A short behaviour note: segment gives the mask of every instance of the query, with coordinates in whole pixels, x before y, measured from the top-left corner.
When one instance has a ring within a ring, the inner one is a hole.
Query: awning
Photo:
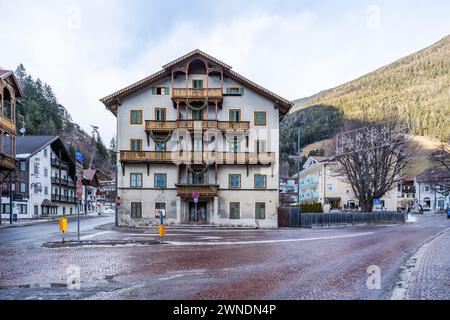
[[[44,207],[57,207],[59,206],[49,200],[47,199],[46,199],[42,202],[41,206]]]

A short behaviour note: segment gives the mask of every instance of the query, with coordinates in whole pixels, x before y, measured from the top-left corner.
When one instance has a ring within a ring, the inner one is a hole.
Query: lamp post
[[[304,123],[300,123],[298,128],[297,135],[297,154],[288,157],[297,161],[297,180],[298,178],[297,187],[297,203],[299,218],[300,216],[300,182],[301,162],[302,158],[301,153],[301,126]]]

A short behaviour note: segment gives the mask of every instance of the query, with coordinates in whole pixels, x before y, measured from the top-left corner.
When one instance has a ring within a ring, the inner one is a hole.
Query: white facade
[[[239,122],[249,122],[249,128],[234,147],[232,134],[228,139],[221,133],[217,135],[201,132],[193,137],[185,131],[175,131],[165,146],[164,152],[193,151],[234,154],[234,152],[251,154],[271,154],[274,160],[268,163],[247,165],[232,161],[227,164],[198,165],[184,162],[178,163],[128,162],[118,157],[118,195],[122,201],[119,211],[119,225],[124,226],[137,226],[160,223],[155,216],[156,209],[166,208],[166,223],[175,224],[200,223],[225,226],[247,226],[269,228],[277,227],[277,215],[279,184],[278,178],[279,164],[279,121],[280,111],[276,106],[274,101],[264,96],[253,88],[224,76],[222,89],[221,75],[217,74],[207,76],[200,73],[190,73],[186,82],[186,75],[178,75],[173,81],[173,89],[192,87],[195,81],[202,80],[204,87],[221,89],[224,94],[228,88],[240,88],[241,94],[235,95],[224,95],[219,108],[211,101],[201,112],[203,121],[211,120],[226,123],[237,120],[231,119],[232,113],[240,113]],[[159,155],[157,144],[153,137],[147,140],[145,120],[156,121],[156,108],[165,110],[165,122],[174,122],[186,120],[195,120],[195,112],[184,104],[178,105],[174,102],[171,77],[170,76],[121,99],[120,104],[117,108],[117,125],[118,147],[120,151],[130,151],[135,140],[140,140],[142,147],[140,155]],[[190,193],[182,194],[181,190],[205,190],[204,186],[216,190],[214,195],[200,194],[199,202],[196,206]],[[141,111],[143,120],[141,124],[131,124],[131,112]],[[265,125],[255,126],[255,111],[258,115],[265,114]],[[169,94],[160,95],[153,92],[155,87],[169,88]],[[131,216],[137,205],[141,214],[136,217]],[[165,180],[165,186],[157,185],[158,178]],[[133,179],[139,179],[139,186],[133,186]],[[230,185],[231,179],[237,185]],[[193,172],[200,169],[201,174]],[[210,135],[214,135],[215,139],[210,139]]]
[[[415,181],[416,193],[416,205],[421,205],[424,211],[437,212],[442,211],[446,209],[450,209],[450,195],[446,195],[435,190],[430,183],[422,182],[422,183]]]
[[[300,172],[300,202],[304,204],[311,203],[321,203],[326,213],[332,210],[354,210],[359,207],[358,202],[350,184],[344,177],[338,176],[334,173],[335,162],[319,157],[310,157],[304,166],[304,170]],[[397,187],[395,186],[380,200],[384,208],[373,208],[376,210],[384,210],[393,212],[397,212]]]

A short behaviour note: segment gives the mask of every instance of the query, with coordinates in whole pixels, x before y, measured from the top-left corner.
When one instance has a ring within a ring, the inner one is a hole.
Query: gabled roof
[[[156,83],[171,75],[171,69],[184,62],[197,56],[201,57],[223,68],[224,76],[234,80],[254,90],[275,103],[282,115],[287,114],[293,105],[291,102],[286,99],[255,83],[241,75],[231,70],[232,67],[217,59],[197,49],[163,66],[163,69],[151,75],[99,100],[114,114],[117,115],[113,107],[115,104],[120,104],[120,100]]]
[[[16,91],[15,94],[16,98],[18,98],[22,97],[22,90],[19,83],[16,78],[14,74],[14,72],[7,70],[0,69],[0,79],[4,79],[11,78],[12,81]]]
[[[30,157],[58,139],[58,136],[17,136],[16,141],[16,155],[28,155],[28,159]],[[5,139],[5,149],[10,153],[10,139]]]
[[[419,183],[425,183],[442,180],[443,181],[449,181],[450,179],[450,172],[445,168],[434,168],[432,169],[428,169],[421,173],[416,176],[416,181]]]

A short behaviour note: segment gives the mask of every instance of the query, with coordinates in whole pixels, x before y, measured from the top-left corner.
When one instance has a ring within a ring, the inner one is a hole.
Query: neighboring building
[[[97,175],[97,170],[93,169],[87,169],[82,172],[83,191],[83,195],[82,202],[80,206],[80,213],[83,214],[95,213],[100,212],[100,207],[97,201],[97,196],[99,185],[99,181]]]
[[[404,179],[398,183],[398,190],[397,194],[398,202],[397,206],[399,211],[409,211],[407,210],[413,211],[415,204],[416,189],[414,180],[406,178],[407,179]]]
[[[326,213],[332,210],[359,210],[359,202],[355,196],[350,183],[340,176],[336,175],[335,171],[336,162],[330,158],[314,156],[308,159],[304,166],[304,170],[300,172],[300,203],[305,204],[321,203]],[[383,208],[388,211],[397,211],[397,199],[396,188],[393,188],[381,201]]]
[[[421,205],[424,211],[438,212],[450,207],[450,195],[447,194],[444,189],[439,188],[434,185],[433,181],[436,181],[437,177],[441,179],[450,179],[448,170],[444,169],[429,169],[416,176],[415,182],[416,196],[416,204]]]
[[[19,85],[12,71],[4,70],[0,69],[0,183],[1,187],[0,198],[3,193],[3,189],[4,184],[8,185],[10,183],[10,179],[16,168],[16,162],[15,158],[16,152],[16,105],[17,99],[21,97],[22,93]],[[2,218],[6,219],[12,217],[13,209],[9,204],[4,206],[2,206],[7,203],[2,202],[0,209],[0,225]],[[5,148],[5,143],[9,143],[9,149]]]
[[[114,178],[113,180],[109,180],[99,181],[98,200],[102,205],[111,207],[115,204],[116,200],[116,182]]]
[[[167,224],[210,224],[226,226],[244,226],[277,227],[277,209],[279,202],[279,118],[289,112],[292,106],[290,102],[236,73],[226,64],[200,51],[196,50],[164,66],[162,70],[101,100],[112,113],[117,116],[117,132],[120,155],[118,161],[118,195],[123,199],[119,211],[119,226],[130,226],[156,224],[155,210],[165,210]],[[200,194],[199,202],[194,204],[193,192]]]
[[[298,204],[298,179],[290,178],[281,178],[280,181],[280,205],[281,207],[285,207],[294,206]]]
[[[18,214],[20,219],[33,218],[41,216],[58,215],[70,215],[76,213],[75,198],[75,164],[61,139],[56,136],[19,136],[17,139],[17,158],[18,162],[16,174],[14,174],[12,183],[13,205]],[[2,203],[9,203],[9,190],[3,193]],[[7,149],[9,149],[9,145],[6,145]]]

